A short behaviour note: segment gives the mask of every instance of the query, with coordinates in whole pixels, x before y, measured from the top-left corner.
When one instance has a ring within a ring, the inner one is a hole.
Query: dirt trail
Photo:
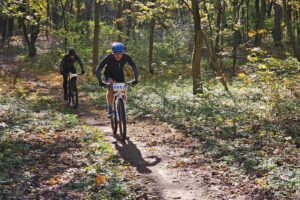
[[[98,116],[89,112],[86,108],[84,110],[81,105],[77,111],[79,116],[88,124],[96,127],[105,134],[106,141],[111,145],[126,162],[136,170],[137,176],[141,178],[150,192],[149,199],[178,199],[189,200],[212,199],[204,190],[203,180],[201,174],[201,169],[191,168],[188,163],[189,155],[196,157],[194,150],[197,146],[190,138],[186,138],[175,130],[170,128],[169,125],[156,122],[149,118],[144,118],[140,120],[136,119],[131,119],[132,122],[128,124],[128,132],[129,140],[124,143],[118,142],[112,135],[109,121],[106,117],[105,111],[101,111]]]

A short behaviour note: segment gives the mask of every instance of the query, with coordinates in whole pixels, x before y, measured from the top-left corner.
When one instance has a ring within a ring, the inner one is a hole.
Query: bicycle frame
[[[114,105],[116,109],[118,106],[119,99],[122,99],[124,103],[124,108],[126,113],[126,91],[114,91]],[[118,112],[114,113],[116,114],[116,118],[118,122],[119,121],[119,117]],[[127,88],[127,85],[126,86]]]
[[[77,83],[77,79],[78,75],[83,75],[81,74],[73,73],[69,72],[68,75],[68,97],[69,105],[71,105],[71,102],[74,108],[77,108],[78,104],[78,94]]]

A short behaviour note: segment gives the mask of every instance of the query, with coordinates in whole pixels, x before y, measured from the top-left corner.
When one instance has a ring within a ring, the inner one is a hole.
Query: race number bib
[[[114,83],[113,86],[113,91],[125,91],[126,89],[126,84],[124,83]]]

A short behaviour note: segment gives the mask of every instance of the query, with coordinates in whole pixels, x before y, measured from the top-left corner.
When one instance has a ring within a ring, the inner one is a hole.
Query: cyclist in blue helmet
[[[112,44],[112,53],[105,56],[98,66],[96,70],[96,74],[99,82],[99,85],[103,87],[107,86],[108,82],[110,85],[112,82],[123,83],[125,82],[125,78],[123,70],[126,63],[127,63],[132,67],[134,74],[134,79],[131,84],[137,84],[138,82],[138,69],[135,63],[129,55],[124,52],[125,48],[123,44],[118,42],[116,42]],[[107,116],[111,118],[112,112],[112,107],[114,94],[112,88],[108,88],[107,97]],[[104,67],[104,73],[105,81],[102,81],[101,74],[101,72]]]

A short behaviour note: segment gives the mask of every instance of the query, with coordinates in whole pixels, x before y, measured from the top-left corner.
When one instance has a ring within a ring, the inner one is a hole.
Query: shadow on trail
[[[136,167],[136,170],[140,173],[144,174],[148,174],[152,172],[148,167],[154,166],[161,162],[161,158],[160,158],[156,156],[150,156],[145,158],[153,160],[152,162],[146,161],[142,156],[141,152],[138,148],[136,144],[135,144],[131,141],[128,140],[128,141],[122,143],[118,142],[113,142],[117,151],[118,151],[120,156],[127,162],[130,163],[131,166]]]

